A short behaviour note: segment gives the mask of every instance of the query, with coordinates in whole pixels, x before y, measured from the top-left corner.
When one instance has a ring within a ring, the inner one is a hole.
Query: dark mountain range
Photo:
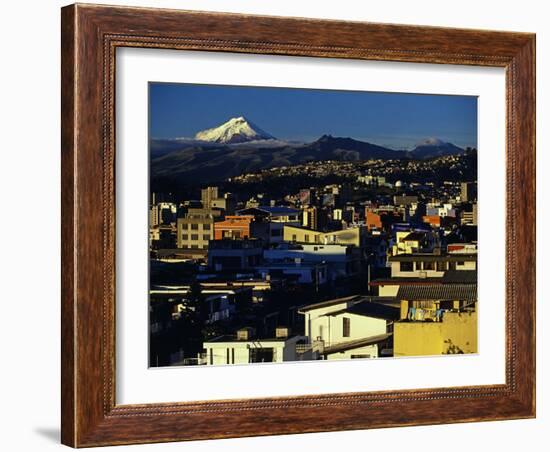
[[[322,135],[318,140],[303,147],[303,152],[312,156],[311,160],[347,160],[392,159],[407,158],[407,151],[397,151],[370,143],[356,140],[350,138],[334,137],[330,135]]]
[[[195,139],[165,140],[151,140],[151,180],[153,189],[157,186],[172,186],[214,183],[243,174],[279,167],[298,165],[313,161],[361,161],[375,159],[391,160],[396,159],[425,159],[436,156],[449,155],[465,152],[464,150],[454,145],[433,139],[420,143],[413,151],[394,150],[366,142],[328,135],[324,135],[312,143],[304,144],[265,139],[242,143],[227,143],[207,142]]]
[[[413,150],[409,152],[410,158],[423,159],[440,156],[453,155],[464,153],[465,150],[451,143],[445,142],[436,138],[429,138],[417,144]]]

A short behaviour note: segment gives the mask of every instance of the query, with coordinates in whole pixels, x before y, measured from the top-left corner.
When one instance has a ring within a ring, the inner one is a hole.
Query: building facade
[[[184,218],[179,218],[177,222],[177,248],[202,249],[207,249],[209,241],[213,239],[215,217],[220,214],[210,209],[194,209],[190,208]]]

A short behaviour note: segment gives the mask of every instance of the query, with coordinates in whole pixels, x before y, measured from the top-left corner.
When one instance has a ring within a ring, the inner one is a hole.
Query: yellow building
[[[440,322],[426,321],[402,321],[394,323],[394,357],[411,356],[477,353],[477,311],[464,311],[460,312],[448,311],[443,314],[443,318]]]
[[[472,353],[477,353],[477,284],[450,284],[425,285],[421,284],[400,286],[396,297],[400,302],[400,321],[394,323],[394,356],[411,356]]]
[[[400,254],[410,254],[422,252],[430,252],[434,247],[436,243],[435,235],[424,232],[397,231],[396,236],[396,240],[392,247],[392,255],[394,256]]]
[[[191,249],[207,249],[209,241],[214,238],[214,233],[213,229],[215,218],[220,216],[219,211],[208,209],[198,209],[190,208],[184,218],[179,218],[177,222],[177,247]]]
[[[356,227],[337,231],[323,232],[292,226],[284,225],[283,238],[284,242],[308,243],[331,244],[352,245],[361,246],[361,227]]]

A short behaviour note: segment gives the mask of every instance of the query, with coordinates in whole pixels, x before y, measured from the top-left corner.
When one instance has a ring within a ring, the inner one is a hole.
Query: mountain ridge
[[[346,137],[334,137],[330,135],[324,135],[311,143],[295,144],[280,142],[273,144],[274,139],[269,139],[236,143],[211,143],[197,142],[175,147],[164,153],[151,146],[151,162],[150,169],[152,182],[169,180],[176,184],[214,183],[246,173],[250,173],[277,167],[291,166],[316,161],[360,161],[376,159],[386,160],[405,159],[416,159],[421,160],[437,156],[464,153],[465,150],[449,143],[450,146],[444,146],[439,142],[427,143],[410,151],[389,149],[375,144]]]

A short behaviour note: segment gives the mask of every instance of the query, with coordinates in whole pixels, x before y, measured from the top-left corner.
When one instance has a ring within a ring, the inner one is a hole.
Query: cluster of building
[[[372,358],[477,352],[477,186],[473,182],[449,183],[427,187],[421,184],[388,183],[384,177],[365,175],[353,185],[348,183],[305,188],[277,199],[261,193],[245,197],[240,194],[222,193],[218,187],[206,187],[201,190],[201,200],[176,201],[152,195],[150,210],[150,236],[151,272],[150,301],[151,365],[209,365],[329,359]],[[199,311],[190,301],[191,297],[200,304],[200,324],[197,328],[189,319]]]

